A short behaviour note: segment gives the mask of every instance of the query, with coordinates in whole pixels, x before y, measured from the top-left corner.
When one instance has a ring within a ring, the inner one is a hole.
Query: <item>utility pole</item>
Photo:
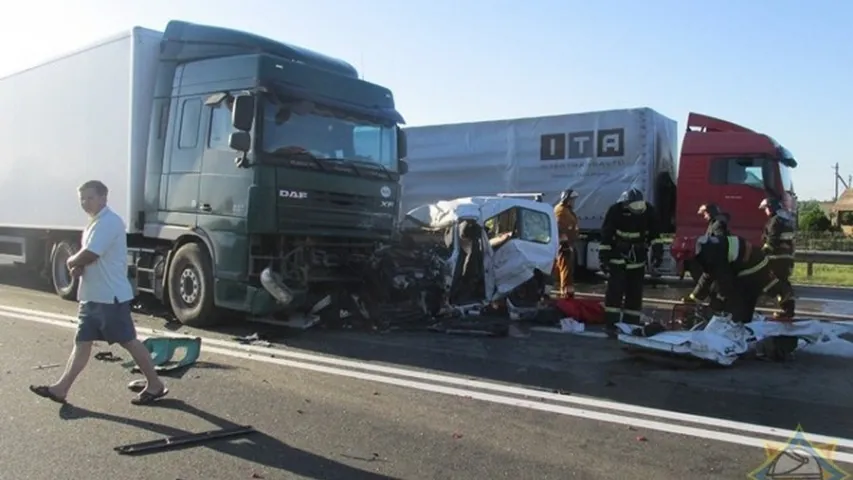
[[[839,181],[838,183],[839,177],[839,163],[837,162],[834,166],[834,186],[835,188],[834,193],[834,197],[833,202],[837,202],[839,194]]]
[[[853,175],[848,175],[848,179],[846,182],[839,173],[840,167],[839,163],[836,163],[833,168],[834,170],[834,178],[835,192],[834,201],[837,202],[839,195],[839,183],[844,186],[845,190],[851,188],[851,185],[853,185]]]

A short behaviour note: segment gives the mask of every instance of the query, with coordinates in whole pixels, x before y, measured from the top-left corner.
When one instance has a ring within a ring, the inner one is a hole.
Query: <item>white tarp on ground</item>
[[[811,320],[805,320],[788,323],[765,320],[763,316],[756,315],[754,321],[741,326],[724,317],[713,317],[704,329],[691,331],[669,331],[660,333],[647,338],[631,334],[636,327],[628,324],[617,324],[620,330],[619,341],[623,344],[638,348],[693,357],[713,362],[725,366],[731,365],[741,356],[752,351],[760,341],[771,337],[788,336],[799,337],[799,350],[853,358],[853,344],[838,337],[844,333],[853,333],[853,328],[845,325]]]

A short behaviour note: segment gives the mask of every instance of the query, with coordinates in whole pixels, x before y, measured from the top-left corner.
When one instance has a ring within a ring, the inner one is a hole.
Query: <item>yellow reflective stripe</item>
[[[611,250],[612,247],[609,245],[599,245],[599,251],[607,251]]]
[[[616,235],[624,238],[633,239],[640,238],[641,234],[637,232],[629,232],[618,230],[616,230]]]
[[[739,250],[739,239],[734,236],[727,237],[728,247],[728,256],[727,260],[730,262],[734,262],[737,258]]]
[[[766,293],[776,285],[779,281],[778,279],[774,279],[766,285],[763,289],[763,292]]]
[[[645,267],[645,263],[630,263],[626,265],[627,270],[628,269],[632,269],[643,268]]]
[[[663,239],[660,238],[652,240],[651,244],[664,244],[668,243],[668,241],[667,239]]]
[[[788,254],[781,254],[777,255],[767,255],[767,258],[772,260],[777,259],[794,259],[794,255]]]
[[[609,263],[614,264],[624,264],[627,262],[623,259],[611,259],[610,258]]]
[[[787,233],[782,233],[780,236],[781,240],[793,240],[795,239],[795,235],[794,233],[786,232]]]
[[[641,316],[643,312],[634,310],[629,310],[625,309],[627,310],[623,310],[624,315],[628,315]]]
[[[768,265],[768,259],[764,258],[761,262],[750,268],[744,270],[738,273],[737,276],[744,276],[749,275],[755,273],[764,267]]]
[[[770,243],[765,243],[762,247],[762,249],[772,249],[772,245],[768,244]]]
[[[604,312],[617,313],[622,313],[622,309],[618,307],[609,307],[605,306],[604,310],[606,311]]]

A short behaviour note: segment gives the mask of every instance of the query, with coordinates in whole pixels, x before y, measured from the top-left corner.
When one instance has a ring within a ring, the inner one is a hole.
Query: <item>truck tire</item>
[[[66,264],[67,260],[79,250],[79,246],[75,243],[65,240],[59,240],[52,246],[50,262],[51,283],[57,295],[66,300],[76,300],[77,292],[79,285],[79,278],[72,278]]]
[[[168,276],[168,283],[169,303],[175,316],[182,324],[193,327],[208,327],[217,324],[219,320],[219,313],[214,303],[214,280],[210,257],[198,243],[188,243],[181,246],[176,252],[169,267]]]

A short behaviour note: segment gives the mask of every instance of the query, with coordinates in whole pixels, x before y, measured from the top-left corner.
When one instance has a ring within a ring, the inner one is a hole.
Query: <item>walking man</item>
[[[91,180],[80,186],[78,191],[82,208],[90,216],[90,222],[83,232],[80,251],[68,259],[67,264],[71,275],[80,279],[78,291],[78,325],[74,346],[64,372],[58,381],[51,385],[29,386],[33,393],[60,403],[65,403],[65,399],[75,380],[85,367],[91,355],[94,341],[104,341],[111,345],[117,343],[128,351],[146,378],[146,388],[130,402],[137,405],[146,405],[166,395],[169,391],[156,373],[148,349],[138,340],[131,314],[131,301],[135,298],[127,275],[127,257],[126,228],[122,218],[107,206],[108,188],[99,180]]]

